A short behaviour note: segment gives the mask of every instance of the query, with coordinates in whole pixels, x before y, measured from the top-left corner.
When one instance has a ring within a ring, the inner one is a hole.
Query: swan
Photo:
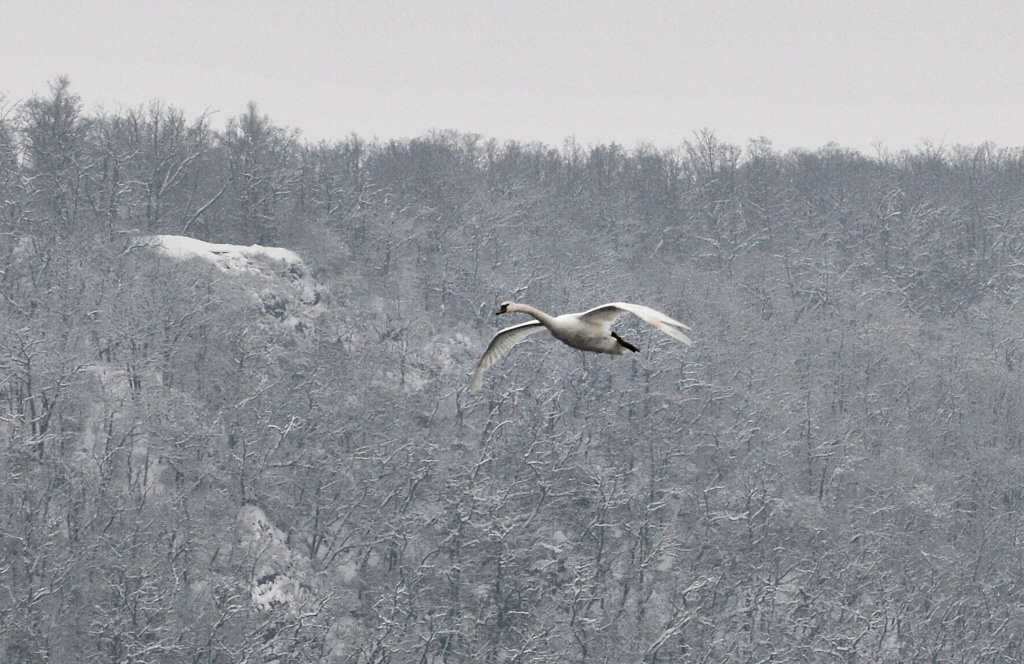
[[[511,348],[528,336],[545,328],[557,339],[574,348],[585,351],[621,355],[628,351],[638,352],[638,348],[618,335],[610,326],[624,313],[631,313],[661,331],[687,345],[692,343],[687,333],[692,329],[654,309],[642,305],[620,302],[604,304],[580,313],[571,313],[553,316],[527,304],[507,301],[502,303],[495,315],[517,312],[531,315],[535,320],[511,326],[501,330],[495,335],[478,362],[470,386],[470,393],[476,393],[482,385],[484,371],[509,352]]]

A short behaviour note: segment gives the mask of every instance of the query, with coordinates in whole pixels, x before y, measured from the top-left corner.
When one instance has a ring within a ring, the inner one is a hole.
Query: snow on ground
[[[160,252],[179,259],[199,258],[209,261],[224,272],[265,272],[260,263],[265,263],[267,259],[271,261],[283,261],[291,270],[300,269],[296,276],[301,276],[302,260],[298,254],[288,249],[276,247],[266,247],[258,245],[244,246],[240,245],[211,243],[184,236],[170,235],[155,235],[144,238],[143,244]]]

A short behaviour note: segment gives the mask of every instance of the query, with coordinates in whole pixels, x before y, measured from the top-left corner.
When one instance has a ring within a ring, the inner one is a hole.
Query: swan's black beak
[[[502,314],[507,313],[507,305],[503,304],[500,308],[495,314],[496,316]]]

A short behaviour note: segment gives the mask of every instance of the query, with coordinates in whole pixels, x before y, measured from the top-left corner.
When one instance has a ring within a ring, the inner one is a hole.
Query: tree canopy
[[[1024,522],[1024,407],[1021,384],[1024,235],[1024,150],[985,144],[866,155],[836,145],[779,153],[765,137],[730,146],[705,129],[672,148],[504,143],[454,131],[385,142],[356,137],[311,144],[250,106],[221,131],[166,104],[89,113],[64,78],[43,95],[6,108],[0,117],[0,650],[8,661],[179,662],[632,661],[1020,661],[1024,623],[1019,534]],[[491,370],[479,398],[465,392],[472,366],[495,330],[494,305],[521,298],[551,310],[576,310],[615,299],[646,303],[694,327],[691,350],[640,326],[630,332],[642,351],[628,358],[588,356],[542,341]],[[138,247],[139,236],[179,233],[216,243],[279,245],[299,252],[325,293],[315,327],[286,330],[242,292],[246,282],[195,261],[174,261]]]

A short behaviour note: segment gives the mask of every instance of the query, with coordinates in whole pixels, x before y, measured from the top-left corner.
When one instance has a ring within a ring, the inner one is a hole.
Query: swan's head
[[[494,315],[499,315],[504,314],[509,312],[510,308],[514,303],[510,301],[506,301],[501,303],[499,309]]]

